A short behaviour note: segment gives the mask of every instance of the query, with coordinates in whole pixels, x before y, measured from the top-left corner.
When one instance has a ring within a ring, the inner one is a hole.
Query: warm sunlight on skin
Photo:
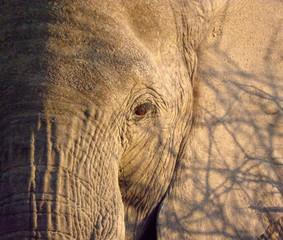
[[[282,105],[283,101],[282,28],[283,4],[281,0],[130,0],[47,0],[9,0],[1,2],[0,57],[0,240],[44,240],[183,240],[282,239],[283,204],[282,191],[283,130]]]

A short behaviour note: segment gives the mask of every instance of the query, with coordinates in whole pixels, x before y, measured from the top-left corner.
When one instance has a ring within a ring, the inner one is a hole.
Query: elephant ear
[[[197,74],[194,87],[195,100],[193,123],[188,136],[184,139],[178,157],[178,161],[170,187],[159,208],[157,219],[157,234],[159,240],[177,239],[255,239],[261,235],[269,225],[282,217],[283,213],[283,147],[283,113],[282,50],[283,37],[280,18],[283,14],[283,3],[274,0],[267,4],[261,1],[232,1],[220,17],[215,19],[212,26],[200,47]]]
[[[283,239],[283,217],[281,217],[281,218],[269,225],[265,232],[256,240],[264,240],[268,239],[273,240],[279,240]]]

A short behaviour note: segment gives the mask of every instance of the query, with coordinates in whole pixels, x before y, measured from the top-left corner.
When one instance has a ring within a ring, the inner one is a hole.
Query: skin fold
[[[282,28],[283,2],[278,0],[263,1],[221,0],[133,0],[110,1],[48,0],[11,0],[0,3],[1,14],[0,43],[1,54],[0,103],[0,240],[31,239],[94,240],[111,240],[226,239],[282,239],[282,192],[283,126],[282,113],[283,93],[282,74]]]

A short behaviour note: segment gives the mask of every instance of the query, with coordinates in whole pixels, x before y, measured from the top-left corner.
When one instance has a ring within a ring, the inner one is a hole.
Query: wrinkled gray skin
[[[0,239],[68,239],[125,240],[136,239],[255,239],[271,224],[282,216],[282,141],[282,68],[282,34],[279,20],[283,15],[282,1],[234,1],[136,0],[130,1],[68,0],[62,1],[10,0],[0,2],[1,16],[0,145]],[[278,232],[267,238],[279,239]]]

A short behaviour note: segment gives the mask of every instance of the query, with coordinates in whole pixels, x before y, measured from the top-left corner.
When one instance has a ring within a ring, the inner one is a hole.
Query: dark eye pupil
[[[146,109],[144,108],[138,108],[137,110],[136,108],[135,114],[138,115],[144,115],[146,113]]]

